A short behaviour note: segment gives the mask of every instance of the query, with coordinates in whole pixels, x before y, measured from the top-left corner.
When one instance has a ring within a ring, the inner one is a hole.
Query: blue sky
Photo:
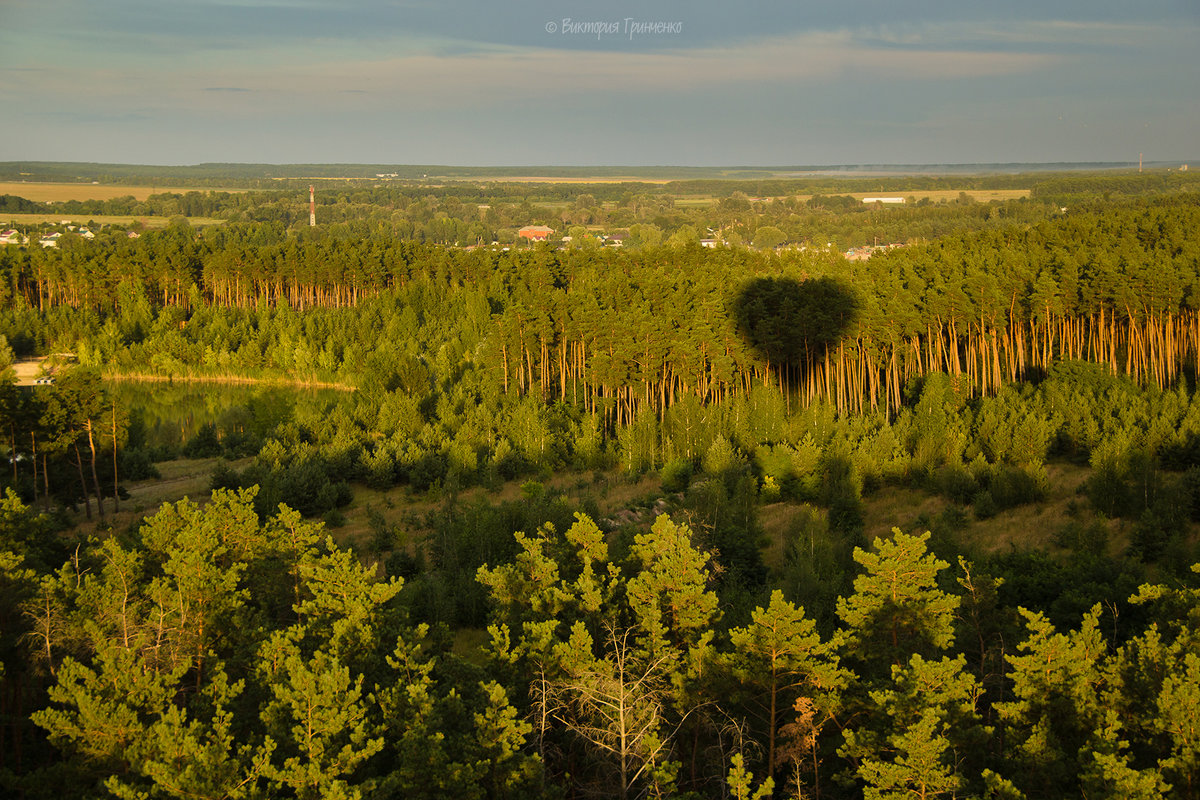
[[[768,165],[1090,161],[1183,160],[1200,155],[1200,0],[990,0],[793,0],[789,2],[689,0],[373,0],[106,0],[1,0],[0,5],[0,160],[65,160],[179,164],[219,161],[286,163],[358,162],[475,165]]]

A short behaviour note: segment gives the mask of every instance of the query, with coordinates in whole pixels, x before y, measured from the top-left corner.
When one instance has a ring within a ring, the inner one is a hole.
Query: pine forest
[[[183,174],[93,164],[96,182],[196,187],[95,200],[0,197],[0,367],[0,762],[0,792],[14,798],[546,798],[797,798],[1200,798],[1200,180],[1178,170],[888,176],[543,182],[368,177],[266,178],[249,170]],[[40,181],[63,179],[46,163],[20,167]]]

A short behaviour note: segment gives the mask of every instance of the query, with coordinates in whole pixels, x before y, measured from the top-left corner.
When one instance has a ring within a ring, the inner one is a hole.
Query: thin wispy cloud
[[[1051,49],[1057,52],[1070,52],[1077,49],[1101,51],[1116,47],[1143,49],[1153,41],[1160,47],[1178,46],[1194,41],[1200,33],[1200,25],[1185,22],[1169,29],[1136,21],[1108,22],[1049,19],[1045,20],[996,20],[968,22],[951,22],[864,27],[859,30],[864,39],[883,45],[924,48],[959,48],[977,50],[1013,50],[1031,52],[1041,52]]]
[[[247,75],[217,67],[140,79],[145,89],[166,91],[169,83],[181,102],[191,88],[214,93],[271,92],[284,100],[320,97],[332,92],[357,91],[422,102],[427,106],[460,105],[463,101],[502,103],[512,94],[534,88],[551,96],[585,91],[654,94],[669,91],[688,92],[749,84],[814,82],[847,79],[883,81],[982,78],[1028,73],[1053,66],[1060,56],[910,47],[900,51],[862,41],[849,31],[775,37],[730,47],[686,48],[662,52],[610,52],[515,48],[478,48],[452,55],[428,51],[384,59],[332,61],[294,64]],[[110,74],[111,84],[122,85],[135,75]],[[242,79],[243,85],[225,85],[230,77]]]

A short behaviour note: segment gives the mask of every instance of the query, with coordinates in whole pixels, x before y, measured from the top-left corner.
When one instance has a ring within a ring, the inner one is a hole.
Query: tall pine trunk
[[[119,513],[119,490],[118,467],[117,440],[117,425],[115,401],[112,402],[112,436],[113,458],[113,478],[114,500],[114,514]]]
[[[78,443],[74,443],[73,447],[76,457],[76,463],[82,492],[86,515],[89,522],[92,518],[89,493],[83,471],[82,462],[82,457],[78,447]]]
[[[93,423],[89,418],[86,422],[86,428],[88,436],[88,440],[91,457],[90,466],[93,482],[97,498],[97,504],[98,514],[101,521],[105,521],[105,512],[103,506],[103,499],[96,468],[96,452],[93,434]]]

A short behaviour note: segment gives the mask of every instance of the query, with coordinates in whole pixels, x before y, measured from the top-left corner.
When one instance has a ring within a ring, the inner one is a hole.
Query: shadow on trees
[[[860,312],[860,301],[851,288],[835,278],[824,277],[801,281],[791,278],[768,277],[753,279],[742,287],[735,299],[734,307],[738,330],[747,343],[766,361],[771,370],[793,384],[804,376],[812,364],[823,359],[828,348],[836,346],[853,328]]]

